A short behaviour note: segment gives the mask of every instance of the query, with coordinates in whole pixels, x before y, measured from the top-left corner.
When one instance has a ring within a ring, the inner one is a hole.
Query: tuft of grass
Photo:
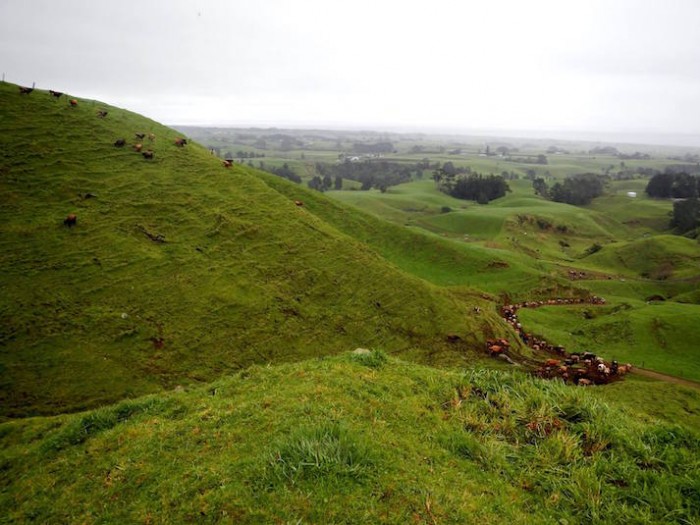
[[[154,397],[123,401],[115,405],[100,408],[74,419],[69,423],[45,439],[42,444],[43,451],[58,451],[68,447],[80,444],[100,433],[113,428],[128,421],[138,415],[162,415],[167,412],[172,415],[177,412],[177,404],[173,400]]]
[[[262,478],[268,485],[273,486],[278,482],[288,483],[292,485],[303,482],[322,482],[328,484],[341,484],[349,481],[354,482],[362,481],[372,474],[376,468],[378,454],[362,437],[335,423],[313,427],[296,429],[272,447],[268,468]]]
[[[356,362],[364,366],[377,369],[382,367],[387,362],[388,358],[387,354],[384,351],[377,349],[359,352],[357,350],[351,353],[351,359]]]

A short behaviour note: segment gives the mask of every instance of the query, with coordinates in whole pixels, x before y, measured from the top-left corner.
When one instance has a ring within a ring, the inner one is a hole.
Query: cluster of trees
[[[696,154],[686,153],[685,155],[681,156],[673,156],[667,157],[671,160],[677,160],[685,162],[696,163],[700,163],[700,155]]]
[[[589,150],[589,154],[606,155],[610,155],[615,156],[619,154],[619,151],[615,147],[609,146],[598,146],[600,147],[595,147]]]
[[[287,163],[284,163],[282,167],[273,167],[266,171],[268,171],[280,177],[285,178],[289,180],[298,184],[302,182],[302,178],[292,170]],[[261,168],[265,167],[261,162]]]
[[[624,161],[620,162],[621,169],[614,173],[610,170],[606,170],[606,174],[610,175],[615,180],[631,180],[641,178],[649,178],[661,172],[659,170],[652,168],[639,167],[631,168],[627,168],[624,163]]]
[[[330,175],[326,174],[322,177],[317,175],[312,178],[307,184],[309,188],[322,192],[329,190],[335,184],[335,189],[342,189],[342,177],[336,176],[334,184]]]
[[[506,180],[519,180],[520,178],[520,174],[516,173],[517,172],[511,171],[509,172],[505,170],[501,172],[501,177],[505,179]]]
[[[645,191],[650,197],[661,198],[671,198],[678,199],[674,204],[671,225],[678,233],[683,234],[690,232],[696,232],[700,226],[700,202],[697,198],[700,194],[700,177],[692,175],[686,172],[679,172],[675,169],[668,169],[663,173],[658,173],[651,177]]]
[[[245,159],[264,158],[266,154],[262,153],[250,152],[240,151],[240,150],[236,152],[235,157],[231,151],[226,153],[225,158],[230,159],[236,158],[239,159]]]
[[[362,162],[352,162],[346,161],[335,165],[316,163],[316,170],[322,180],[328,176],[340,181],[341,188],[343,179],[353,180],[361,183],[361,190],[378,189],[382,192],[386,191],[388,187],[411,181],[414,177],[420,180],[423,176],[422,164],[406,164],[381,160],[370,160]]]
[[[677,164],[673,165],[665,166],[664,173],[675,173],[679,174],[681,173],[685,173],[693,175],[700,174],[700,164]]]
[[[652,159],[650,155],[637,151],[631,154],[623,153],[616,148],[612,146],[598,146],[600,147],[595,147],[589,150],[589,154],[598,155],[606,155],[615,156],[623,160],[647,160]]]
[[[510,154],[519,152],[519,149],[508,144],[501,144],[496,147],[494,151],[491,149],[491,145],[487,145],[483,153],[488,156],[494,156],[499,155],[506,156]],[[482,149],[479,149],[479,153],[482,153]]]
[[[616,156],[622,160],[650,160],[651,156],[647,154],[637,151],[636,153],[630,154],[618,153]]]
[[[520,163],[531,164],[548,165],[548,160],[545,154],[540,154],[535,156],[507,157],[506,160],[510,162],[515,162]]]
[[[506,192],[512,191],[503,177],[492,175],[486,176],[474,172],[468,167],[456,167],[450,162],[446,162],[442,167],[434,171],[433,178],[439,190],[456,198],[476,201],[481,204],[486,204],[492,200],[505,196]]]
[[[604,177],[593,173],[586,173],[572,176],[566,179],[562,182],[556,182],[550,189],[543,178],[538,178],[533,181],[533,186],[535,193],[556,202],[562,202],[574,205],[584,205],[590,203],[592,199],[603,194],[604,188]]]
[[[663,173],[658,173],[651,177],[648,183],[645,191],[650,197],[659,198],[693,198],[700,195],[700,177],[691,175],[685,172],[677,173],[668,170]]]
[[[468,200],[473,200],[481,204],[487,204],[492,200],[505,196],[506,192],[511,191],[506,181],[500,176],[491,175],[485,176],[478,174],[472,174],[467,176],[457,177],[447,193],[456,198]]]

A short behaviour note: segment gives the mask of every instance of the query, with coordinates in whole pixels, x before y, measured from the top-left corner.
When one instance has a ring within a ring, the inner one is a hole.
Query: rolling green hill
[[[295,206],[293,200],[247,168],[226,168],[205,149],[193,143],[177,147],[177,132],[125,110],[80,98],[76,107],[37,89],[30,95],[19,95],[16,85],[4,84],[0,86],[0,259],[2,296],[0,300],[0,351],[2,416],[14,416],[75,410],[194,381],[206,381],[254,363],[277,362],[330,353],[353,346],[379,346],[393,353],[406,352],[425,362],[464,362],[498,323],[491,309],[477,318],[467,315],[473,303],[406,273],[370,247],[314,214],[310,206]],[[154,140],[143,139],[143,148],[154,150],[155,158],[149,161],[132,149],[136,133],[155,134]],[[62,222],[69,212],[77,215],[77,225],[69,229]],[[445,342],[448,334],[460,334],[461,342],[456,345]],[[120,137],[128,142],[122,149],[112,145]]]
[[[437,192],[430,181],[418,181],[380,192],[333,192],[337,200],[263,172],[236,165],[229,169],[197,143],[176,146],[178,132],[125,110],[78,98],[76,106],[36,89],[29,97],[3,82],[0,95],[0,523],[412,523],[694,523],[700,520],[700,395],[694,390],[633,376],[613,385],[586,389],[536,379],[516,366],[510,373],[491,369],[508,365],[479,358],[485,337],[514,335],[497,315],[498,302],[565,296],[606,295],[608,305],[522,309],[519,316],[528,329],[576,350],[589,350],[689,378],[700,379],[700,356],[690,342],[698,341],[697,246],[690,240],[659,234],[668,204],[640,198],[639,216],[622,196],[612,195],[583,209],[534,197],[526,181],[515,181],[512,194],[487,206],[465,204]],[[133,148],[136,132],[155,158],[147,159]],[[581,279],[569,279],[569,268],[587,272]],[[592,242],[604,243],[598,253],[585,254]],[[63,224],[69,213],[78,217],[74,227]],[[564,175],[566,164],[552,167]]]
[[[606,246],[600,251],[586,258],[585,263],[600,268],[612,269],[618,273],[658,280],[681,279],[696,277],[700,274],[700,251],[696,240],[670,235],[658,235],[652,237]]]

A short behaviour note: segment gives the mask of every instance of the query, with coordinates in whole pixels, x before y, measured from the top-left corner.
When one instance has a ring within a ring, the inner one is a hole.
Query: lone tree
[[[534,180],[532,184],[536,195],[539,195],[546,198],[549,196],[548,186],[546,182],[545,179],[540,177]]]
[[[680,233],[686,233],[699,227],[700,225],[700,202],[696,197],[674,202],[673,209],[673,214],[671,222],[671,226],[675,228]]]

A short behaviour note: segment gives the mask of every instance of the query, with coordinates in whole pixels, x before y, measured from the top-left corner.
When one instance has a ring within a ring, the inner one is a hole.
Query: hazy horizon
[[[292,123],[250,123],[216,124],[206,123],[183,123],[171,122],[165,124],[174,128],[192,127],[222,129],[241,129],[319,131],[347,131],[358,132],[362,131],[379,133],[420,134],[451,137],[547,140],[563,142],[612,143],[634,146],[665,146],[700,149],[700,134],[670,134],[605,132],[585,130],[542,130],[445,128],[425,126],[419,127],[384,126],[332,124],[311,124],[299,125]]]
[[[700,146],[700,44],[696,35],[700,20],[700,1],[670,0],[663,3],[631,0],[559,2],[552,0],[497,0],[486,3],[459,3],[437,0],[429,4],[359,0],[348,7],[312,0],[300,3],[271,0],[253,6],[249,2],[216,0],[198,3],[173,0],[166,4],[146,0],[109,3],[68,0],[58,3],[45,0],[4,0],[0,5],[0,71],[8,82],[58,90],[116,105],[169,124],[229,127],[293,127],[434,130],[511,135],[515,132],[560,137],[608,137],[642,143]]]

